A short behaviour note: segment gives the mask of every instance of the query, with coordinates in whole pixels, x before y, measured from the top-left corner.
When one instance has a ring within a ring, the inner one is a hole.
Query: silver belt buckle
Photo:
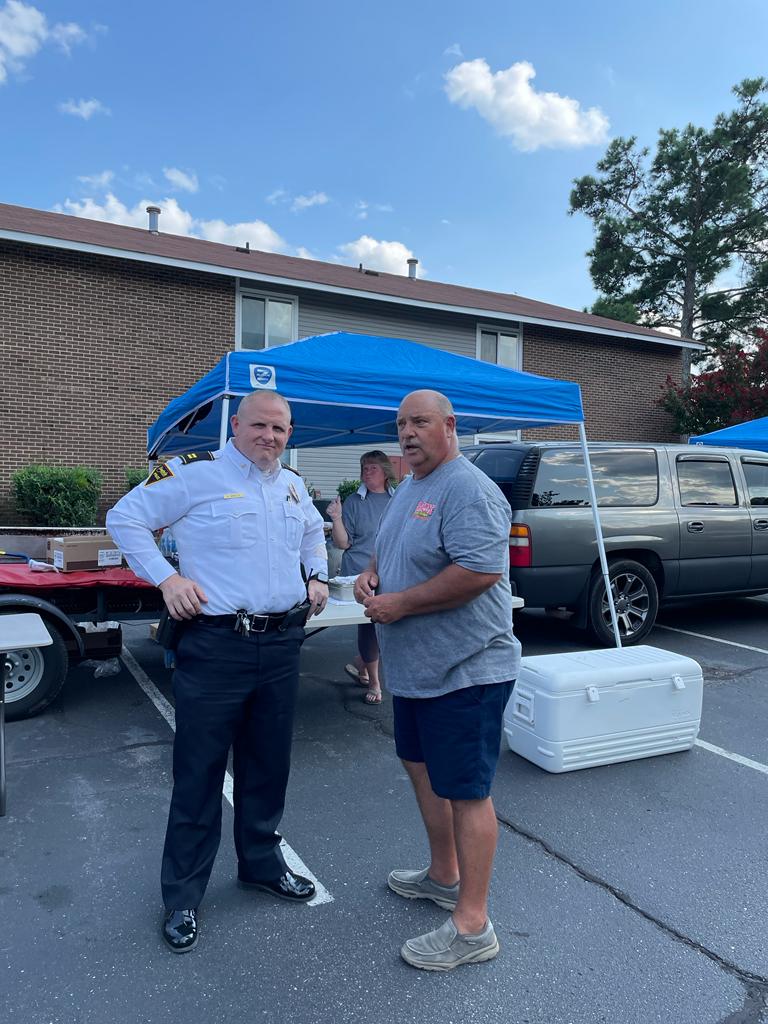
[[[269,622],[269,615],[264,615],[252,614],[250,617],[250,628],[252,632],[260,633],[264,633],[267,629]],[[257,620],[261,622],[261,626],[258,625]]]

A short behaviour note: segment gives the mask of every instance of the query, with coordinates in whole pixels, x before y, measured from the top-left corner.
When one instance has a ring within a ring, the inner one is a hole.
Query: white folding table
[[[6,814],[5,730],[5,695],[7,666],[6,655],[11,652],[52,645],[52,639],[39,614],[33,613],[0,614],[0,664],[2,668],[2,677],[0,681],[0,818]]]
[[[329,600],[322,613],[309,619],[305,627],[308,637],[325,628],[333,626],[370,624],[371,620],[365,616],[365,608],[356,602],[335,602]],[[524,607],[524,599],[512,596],[512,610]]]

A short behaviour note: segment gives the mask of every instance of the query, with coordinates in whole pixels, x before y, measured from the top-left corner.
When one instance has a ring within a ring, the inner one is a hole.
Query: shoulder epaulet
[[[296,469],[284,463],[283,462],[282,468],[298,476],[301,476],[301,473]]]
[[[184,454],[179,457],[181,465],[187,465],[199,462],[214,460],[215,456],[213,452],[209,451],[203,451],[201,452],[192,452]]]

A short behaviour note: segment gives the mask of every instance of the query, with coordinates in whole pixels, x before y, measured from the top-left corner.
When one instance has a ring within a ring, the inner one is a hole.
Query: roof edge
[[[104,245],[0,228],[0,238],[24,243],[178,268],[282,286],[362,298],[369,300],[475,316],[490,319],[537,324],[556,328],[608,336],[684,349],[703,351],[708,346],[670,335],[668,339],[657,335],[641,334],[628,330],[614,329],[526,315],[508,313],[479,306],[464,306],[437,302],[308,281],[297,278],[283,277],[196,261],[187,260]]]

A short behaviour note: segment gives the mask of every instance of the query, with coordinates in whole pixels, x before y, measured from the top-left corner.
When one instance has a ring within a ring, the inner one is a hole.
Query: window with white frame
[[[479,360],[516,370],[522,369],[521,329],[518,323],[511,323],[503,328],[492,325],[477,324],[476,356]],[[520,440],[520,430],[490,434],[479,434],[474,436],[474,443],[482,443],[490,441],[499,441]]]
[[[239,347],[244,350],[255,350],[278,346],[296,339],[297,303],[294,298],[260,293],[240,292],[240,330]]]
[[[520,369],[521,360],[520,331],[517,325],[506,328],[499,328],[491,326],[478,325],[477,332],[477,359],[512,369]]]

